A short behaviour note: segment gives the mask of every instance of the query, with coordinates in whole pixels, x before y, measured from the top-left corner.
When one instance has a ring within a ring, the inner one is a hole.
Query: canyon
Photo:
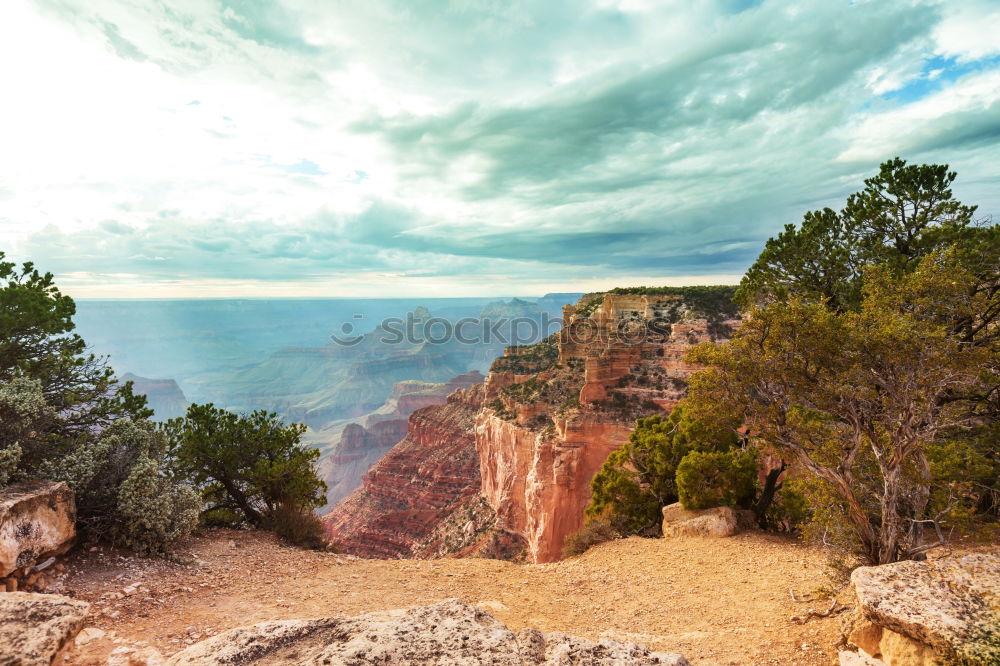
[[[590,492],[589,483],[608,455],[626,441],[636,418],[669,411],[683,396],[692,367],[684,358],[692,345],[726,339],[740,320],[728,288],[679,289],[641,293],[605,293],[585,295],[577,304],[564,307],[562,331],[536,344],[509,348],[493,364],[483,386],[453,392],[445,405],[425,407],[410,415],[407,436],[366,473],[361,486],[326,517],[329,534],[346,552],[367,557],[420,557],[481,554],[540,563],[559,560],[565,537],[581,527]]]
[[[396,383],[385,403],[378,409],[359,419],[337,422],[307,436],[307,440],[318,447],[323,455],[318,466],[318,472],[327,485],[327,505],[335,506],[361,484],[363,475],[391,449],[407,436],[409,416],[418,409],[445,403],[449,395],[459,389],[468,388],[483,381],[483,375],[474,370],[458,376],[445,383],[431,383],[412,380]]]

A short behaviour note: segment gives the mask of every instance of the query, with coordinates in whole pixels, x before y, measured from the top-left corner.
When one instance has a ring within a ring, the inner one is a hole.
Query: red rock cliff
[[[476,416],[475,441],[480,460],[481,492],[506,529],[521,535],[526,541],[529,561],[547,562],[559,559],[565,536],[582,526],[583,511],[590,499],[590,481],[610,453],[625,443],[636,418],[672,408],[686,391],[686,378],[694,369],[683,359],[692,344],[726,337],[736,322],[734,312],[706,314],[677,295],[651,295],[606,294],[585,297],[579,305],[564,308],[564,326],[557,339],[528,347],[512,348],[495,363],[486,383],[485,408]],[[577,316],[577,307],[592,310],[590,317]]]
[[[362,475],[407,435],[408,417],[420,408],[447,403],[447,397],[457,389],[480,383],[484,379],[480,373],[474,371],[456,377],[447,383],[435,384],[417,381],[400,382],[395,385],[385,404],[377,410],[356,421],[345,424],[338,424],[332,428],[315,434],[316,439],[333,443],[320,447],[323,452],[318,468],[319,474],[327,484],[327,501],[330,506],[336,505],[362,484]]]
[[[329,536],[338,543],[344,552],[366,557],[397,558],[439,554],[426,548],[436,529],[458,510],[468,508],[479,499],[480,478],[479,459],[475,445],[474,424],[482,403],[483,385],[455,391],[444,405],[424,407],[411,414],[407,436],[365,474],[361,486],[325,517]],[[474,525],[470,537],[480,530]]]

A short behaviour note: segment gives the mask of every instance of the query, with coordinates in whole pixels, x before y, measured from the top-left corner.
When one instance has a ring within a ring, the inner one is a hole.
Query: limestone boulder
[[[663,507],[662,512],[663,518],[662,529],[663,537],[690,536],[729,537],[747,529],[752,529],[755,523],[752,512],[731,507],[718,507],[700,510],[686,510],[679,502]]]
[[[878,658],[890,666],[926,665],[952,662],[973,665],[1000,664],[1000,554],[979,553],[962,557],[922,561],[907,561],[874,567],[860,567],[852,573],[851,581],[858,601],[858,611],[845,632],[846,639],[869,656]]]
[[[0,594],[0,666],[47,666],[59,661],[64,651],[85,623],[90,607],[87,603],[56,595],[13,592]]]
[[[527,628],[516,635],[485,611],[452,598],[432,605],[345,618],[329,618],[267,622],[231,630],[187,648],[169,659],[168,666],[315,664],[342,665],[378,664],[403,666],[413,664],[521,666],[566,664],[613,665],[651,665],[690,666],[683,656],[649,652],[645,647],[606,640],[596,642],[555,633],[547,635]]]
[[[72,544],[75,537],[75,504],[73,494],[65,482],[39,481],[9,486],[0,490],[0,578],[19,568],[33,566],[38,561],[65,552]]]

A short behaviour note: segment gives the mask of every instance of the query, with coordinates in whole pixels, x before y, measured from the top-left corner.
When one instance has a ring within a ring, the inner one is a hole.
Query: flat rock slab
[[[526,628],[516,635],[485,611],[452,598],[432,605],[351,617],[267,622],[231,630],[187,648],[169,659],[168,666],[319,664],[338,666],[435,664],[443,666],[478,665],[509,666],[554,666],[564,664],[643,666],[648,665],[691,666],[683,656],[650,652],[644,647],[605,639],[597,643],[559,633],[545,634]]]
[[[0,578],[19,568],[32,566],[39,560],[65,552],[72,544],[75,537],[75,503],[73,494],[65,482],[40,481],[13,485],[0,489]]]
[[[977,553],[958,558],[947,558],[931,561],[906,561],[874,567],[860,567],[853,572],[851,578],[864,617],[880,627],[932,648],[940,655],[961,657],[969,664],[1000,664],[1000,554]]]
[[[90,608],[89,604],[58,595],[13,592],[0,594],[0,666],[47,666],[53,663],[84,625]]]
[[[685,509],[679,502],[662,507],[663,522],[662,529],[663,537],[690,536],[728,537],[755,526],[752,512],[731,507],[720,507],[698,510]]]

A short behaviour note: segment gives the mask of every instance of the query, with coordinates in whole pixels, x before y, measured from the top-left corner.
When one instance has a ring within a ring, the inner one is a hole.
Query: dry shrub
[[[603,516],[587,521],[581,529],[568,535],[565,540],[562,555],[564,559],[582,554],[595,545],[620,538],[620,534],[616,531],[609,520]]]
[[[321,519],[309,510],[294,503],[285,502],[279,505],[265,516],[262,527],[272,531],[289,543],[305,548],[316,550],[333,550],[332,546],[325,537],[325,527]]]

